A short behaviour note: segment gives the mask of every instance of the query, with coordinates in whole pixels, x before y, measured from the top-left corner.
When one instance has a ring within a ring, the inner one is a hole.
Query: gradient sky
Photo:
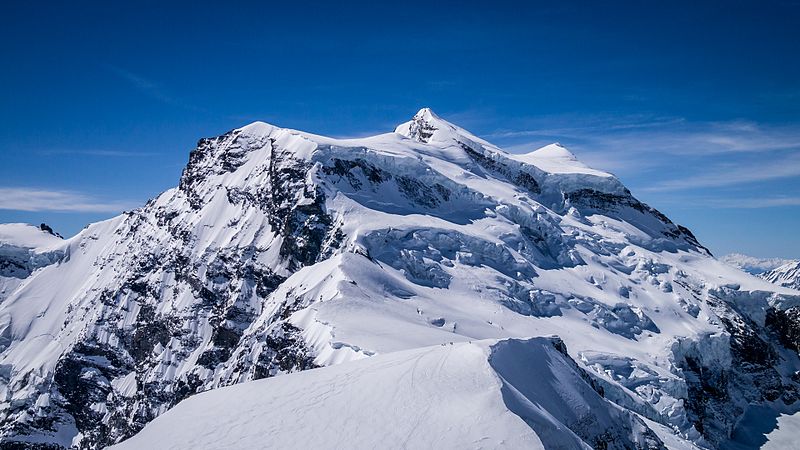
[[[390,131],[423,106],[487,139],[518,153],[555,141],[561,142],[588,164],[615,172],[638,197],[694,231],[716,255],[736,251],[758,256],[800,257],[800,2],[566,2],[519,5],[523,2],[400,2],[391,7],[381,2],[259,3],[219,6],[224,2],[129,2],[14,2],[3,6],[0,38],[0,221],[46,222],[67,236],[87,225],[139,205],[175,184],[197,138],[217,135],[256,120],[332,136],[358,136]]]

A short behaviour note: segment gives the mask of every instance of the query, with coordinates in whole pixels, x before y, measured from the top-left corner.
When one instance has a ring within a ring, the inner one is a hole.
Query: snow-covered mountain
[[[178,185],[135,211],[92,225],[64,243],[63,258],[34,272],[0,304],[0,381],[2,442],[97,448],[124,440],[192,394],[262,378],[279,377],[198,395],[152,423],[130,445],[158,442],[188,448],[201,442],[242,447],[261,445],[248,427],[255,422],[278,442],[336,447],[339,424],[366,430],[354,445],[370,446],[378,436],[396,436],[410,445],[438,433],[437,442],[500,444],[561,442],[567,448],[714,448],[724,441],[750,404],[798,400],[798,291],[768,283],[714,259],[688,230],[635,198],[614,175],[588,168],[557,143],[524,155],[512,155],[424,109],[391,133],[360,139],[334,139],[257,122],[215,138],[199,140]],[[329,445],[317,435],[295,436],[298,429],[328,430]]]
[[[800,261],[791,261],[785,264],[759,275],[762,278],[768,281],[782,286],[800,290]]]

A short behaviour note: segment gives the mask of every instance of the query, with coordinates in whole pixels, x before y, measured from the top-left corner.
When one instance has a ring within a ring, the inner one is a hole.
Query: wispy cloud
[[[139,206],[135,201],[107,201],[88,194],[66,190],[54,190],[18,187],[0,187],[0,209],[23,211],[49,211],[72,212],[119,212],[132,209]]]
[[[111,65],[104,65],[104,67],[122,79],[126,81],[136,89],[149,97],[166,104],[204,113],[206,110],[195,105],[188,104],[183,100],[173,94],[162,84],[125,69]]]
[[[741,120],[722,122],[691,122],[681,118],[640,118],[634,117],[577,119],[565,117],[542,119],[542,126],[534,129],[497,131],[485,137],[501,141],[515,141],[516,146],[520,146],[526,138],[535,145],[554,138],[576,142],[588,150],[617,152],[702,156],[736,153],[761,153],[800,148],[800,126],[767,125]],[[552,126],[554,122],[562,121],[583,122],[581,126]]]
[[[792,206],[800,206],[800,197],[769,197],[767,198],[739,198],[711,199],[707,202],[711,207],[720,208],[734,208],[757,209]]]
[[[669,193],[668,195],[662,196],[658,196],[656,199],[657,204],[663,206],[667,205],[676,206],[683,208],[692,208],[701,210],[710,208],[715,209],[762,209],[800,206],[800,196],[796,195],[782,195],[766,194],[762,197],[751,195],[745,197],[740,195],[733,196],[719,195],[710,196],[708,195],[693,195],[690,193],[683,194]]]
[[[160,155],[155,152],[141,152],[131,151],[109,150],[76,149],[44,149],[36,151],[38,154],[47,156],[70,155],[96,156],[99,157],[150,157]]]
[[[554,136],[579,137],[594,136],[600,132],[632,130],[676,125],[686,123],[684,118],[659,118],[635,116],[628,116],[612,118],[600,116],[593,116],[580,118],[567,116],[554,116],[539,119],[541,127],[519,130],[500,130],[484,135],[488,139],[502,139],[526,137],[550,137]],[[581,124],[579,125],[563,125],[570,124]]]
[[[800,179],[800,124],[769,124],[746,120],[714,121],[697,122],[678,117],[665,117],[597,115],[593,116],[561,115],[522,120],[516,129],[508,128],[483,135],[513,153],[529,152],[550,142],[559,141],[575,152],[579,158],[591,166],[616,173],[637,190],[655,193],[700,190],[712,188],[727,189],[746,184],[755,185],[777,179]],[[720,207],[761,207],[794,205],[790,196],[752,205],[743,202],[715,203]],[[796,186],[795,180],[787,186]]]
[[[728,186],[800,176],[800,154],[794,154],[757,164],[743,162],[739,164],[727,163],[710,168],[706,173],[660,182],[645,189],[649,191],[669,191],[713,187],[719,187]]]

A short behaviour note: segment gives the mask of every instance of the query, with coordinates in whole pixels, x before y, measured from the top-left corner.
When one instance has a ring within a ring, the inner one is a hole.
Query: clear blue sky
[[[79,2],[15,2],[4,6],[0,40],[0,221],[46,222],[68,236],[87,224],[136,206],[175,184],[197,138],[216,135],[256,120],[336,136],[354,136],[389,131],[424,106],[432,107],[439,115],[513,151],[526,151],[557,140],[591,164],[618,174],[637,196],[693,230],[717,254],[739,251],[759,256],[800,257],[800,3],[796,1],[756,2],[549,2],[521,7],[522,2],[383,2],[257,3],[220,6],[224,2],[138,2],[134,4]]]

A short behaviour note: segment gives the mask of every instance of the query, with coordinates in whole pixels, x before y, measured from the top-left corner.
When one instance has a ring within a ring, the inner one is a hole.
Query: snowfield
[[[800,291],[768,282],[715,259],[688,230],[639,200],[613,175],[587,167],[558,143],[523,155],[512,155],[425,109],[392,132],[362,139],[334,139],[257,122],[218,137],[199,140],[176,188],[168,190],[139,209],[93,225],[63,243],[61,258],[29,274],[0,305],[0,438],[5,443],[47,443],[64,447],[99,448],[122,442],[122,447],[197,448],[314,447],[499,448],[720,448],[752,405],[793,405],[800,397]]]
[[[640,419],[602,398],[576,368],[575,363],[559,351],[560,342],[545,338],[528,340],[484,341],[441,345],[392,353],[350,363],[223,388],[190,398],[155,421],[134,437],[115,447],[120,449],[153,448],[173,449],[214,448],[254,449],[259,448],[563,448],[589,449],[585,442],[601,441],[611,436],[622,441],[636,440],[645,426]],[[640,443],[644,449],[648,443],[645,435]]]

